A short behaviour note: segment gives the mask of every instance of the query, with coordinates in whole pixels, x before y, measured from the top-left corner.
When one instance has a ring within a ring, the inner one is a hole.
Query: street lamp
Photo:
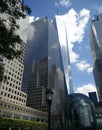
[[[52,96],[54,93],[54,92],[50,87],[46,92],[46,99],[48,103],[48,130],[50,130],[50,122],[51,110],[52,97]]]

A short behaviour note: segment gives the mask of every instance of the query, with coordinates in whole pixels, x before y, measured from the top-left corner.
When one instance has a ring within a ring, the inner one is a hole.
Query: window
[[[13,95],[11,95],[11,98],[13,98]]]
[[[12,86],[12,83],[10,83],[10,86]]]
[[[3,95],[6,96],[8,94],[6,93]]]
[[[9,75],[11,75],[11,72],[9,72]]]
[[[9,93],[11,90],[11,88],[9,88]]]
[[[3,91],[1,91],[1,95],[3,95]]]

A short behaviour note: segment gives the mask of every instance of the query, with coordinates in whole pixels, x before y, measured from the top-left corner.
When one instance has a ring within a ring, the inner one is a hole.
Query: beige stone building
[[[25,45],[23,42],[22,45],[17,47],[16,49],[21,49],[23,53],[22,54],[19,59],[9,60],[8,61],[5,57],[1,57],[0,62],[1,63],[3,64],[5,69],[4,74],[5,77],[6,75],[6,80],[2,81],[0,84],[0,115],[1,117],[18,118],[30,120],[45,121],[47,120],[47,113],[42,112],[35,109],[29,108],[31,107],[26,107],[27,95],[25,92],[21,91],[22,81],[24,65],[24,61]]]

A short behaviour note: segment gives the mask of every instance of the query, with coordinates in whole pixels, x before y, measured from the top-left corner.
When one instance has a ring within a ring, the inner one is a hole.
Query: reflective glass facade
[[[102,79],[101,81],[102,73],[102,32],[101,34],[102,30],[102,14],[98,15],[97,14],[94,18],[94,20],[92,20],[90,32],[90,43],[93,57],[94,61],[94,68],[93,73],[94,71],[94,76],[95,80],[98,93],[99,99],[101,102],[102,100]]]
[[[76,93],[78,94],[73,94],[69,95],[66,101],[65,112],[65,129],[72,130],[90,130],[88,129],[96,130],[96,122],[94,116],[94,111],[93,113],[94,107],[94,106],[91,100],[86,96],[82,94],[80,94]]]
[[[58,32],[58,36],[60,47],[62,62],[63,66],[63,70],[65,77],[65,81],[67,86],[68,94],[74,93],[73,92],[73,90],[71,76],[71,68],[70,64],[69,51],[68,44],[69,46],[68,40],[69,42],[68,38],[67,27],[67,22],[66,24],[65,19],[66,15],[61,15],[63,16],[55,16],[57,30]]]
[[[60,33],[59,35],[60,27],[58,24],[60,20],[56,19],[55,23],[53,23],[45,17],[45,18],[39,20],[32,23],[33,26],[35,31],[33,39],[27,43],[25,57],[25,65],[23,81],[23,85],[22,87],[23,91],[26,91],[28,95],[27,102],[27,106],[38,109],[43,111],[47,111],[46,98],[46,90],[47,88],[51,88],[54,89],[55,93],[53,96],[52,103],[52,110],[51,108],[52,113],[54,113],[59,114],[63,106],[64,98],[66,94],[67,96],[69,92],[70,92],[68,88],[72,87],[71,86],[69,80],[70,80],[68,68],[69,66],[68,52],[67,43],[67,38],[65,34],[65,41],[62,43],[60,39]],[[65,44],[64,46],[61,44]],[[63,33],[66,34],[66,33],[67,32]]]

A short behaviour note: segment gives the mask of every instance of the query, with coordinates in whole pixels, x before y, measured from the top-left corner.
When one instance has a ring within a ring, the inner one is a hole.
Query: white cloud
[[[68,33],[70,40],[70,42],[74,43],[75,42],[80,42],[78,43],[82,42],[84,35],[86,25],[88,22],[90,14],[88,13],[90,13],[89,10],[85,9],[80,10],[80,12],[78,13],[73,9],[72,9],[68,12],[69,20],[70,24],[69,22],[69,30],[68,31],[69,35]]]
[[[87,73],[90,73],[88,74],[92,73],[93,69],[93,67],[89,67],[88,69],[87,67]]]
[[[89,65],[90,64],[86,63],[86,61],[82,61],[78,63],[76,63],[76,67],[81,71],[83,71],[89,67]]]
[[[17,22],[20,27],[20,28],[17,32],[18,36],[19,34],[21,38],[26,44],[27,40],[31,40],[34,35],[34,26],[32,26],[29,22],[29,17],[24,18],[26,19],[21,19],[17,21]],[[33,18],[32,16],[31,20]]]
[[[35,17],[34,16],[30,16],[29,19],[29,23],[35,22],[34,21]]]
[[[29,16],[29,23],[31,23],[40,19],[41,18],[37,17],[36,18],[33,16]]]
[[[60,0],[59,2],[55,2],[55,6],[58,7],[60,5],[66,7],[71,6],[72,2],[71,4],[70,0]]]
[[[40,17],[36,17],[35,20],[36,21],[40,19]]]
[[[74,63],[78,61],[79,55],[73,51],[71,49],[70,51],[70,57],[71,63]]]
[[[92,84],[91,83],[78,87],[77,88],[75,91],[75,93],[80,93],[84,94],[88,96],[88,93],[91,92],[96,92],[97,93],[96,87]]]
[[[81,11],[78,14],[74,9],[70,9],[69,12],[64,15],[60,16],[56,16],[59,17],[60,21],[64,22],[63,23],[64,28],[66,28],[67,35],[68,39],[68,46],[69,50],[70,58],[71,63],[74,63],[78,61],[79,55],[80,54],[78,54],[73,51],[74,45],[74,43],[81,43],[84,37],[85,29],[89,19],[90,15],[90,11],[86,9],[79,10]],[[62,34],[61,40],[62,38],[64,42],[65,38],[65,36],[64,38]]]
[[[66,7],[70,6],[71,4],[70,0],[60,0],[59,4]]]
[[[91,65],[84,60],[82,61],[81,61],[77,63],[76,64],[76,68],[77,66],[78,70],[82,71],[86,71],[89,75],[91,73],[93,69]]]

